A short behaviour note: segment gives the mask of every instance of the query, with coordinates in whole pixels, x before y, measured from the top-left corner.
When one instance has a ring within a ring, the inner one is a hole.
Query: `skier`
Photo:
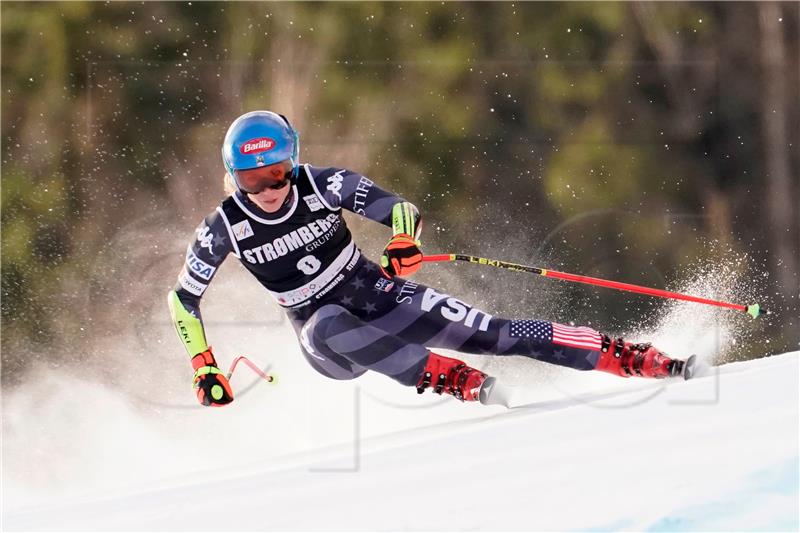
[[[367,177],[346,169],[317,167],[299,163],[299,136],[284,116],[268,111],[252,111],[233,121],[223,141],[222,156],[228,179],[235,189],[197,228],[174,290],[168,294],[168,303],[178,334],[191,358],[197,397],[202,405],[221,406],[232,402],[234,395],[229,383],[218,367],[202,325],[199,302],[215,272],[229,254],[234,254],[284,309],[290,319],[307,362],[325,377],[342,380],[355,378],[372,369],[422,393],[429,386],[436,394],[448,393],[462,401],[476,401],[487,375],[459,360],[437,354],[428,348],[444,348],[470,353],[525,356],[579,370],[598,370],[621,376],[660,378],[682,374],[685,361],[669,358],[653,346],[616,340],[587,327],[573,327],[543,320],[498,318],[427,286],[403,278],[419,270],[422,260],[419,238],[422,221],[416,206],[379,186]],[[392,228],[392,235],[377,265],[362,255],[340,213],[343,208]]]

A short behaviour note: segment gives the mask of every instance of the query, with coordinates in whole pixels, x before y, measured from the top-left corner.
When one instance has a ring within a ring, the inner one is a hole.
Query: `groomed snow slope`
[[[219,530],[327,529],[342,530],[401,529],[497,529],[797,530],[800,526],[798,497],[799,351],[783,355],[726,365],[692,381],[670,383],[627,380],[624,385],[579,397],[566,395],[523,409],[482,408],[488,415],[393,434],[263,462],[256,457],[244,468],[215,469],[213,457],[203,473],[163,480],[134,492],[3,511],[5,530],[96,530],[100,529]]]

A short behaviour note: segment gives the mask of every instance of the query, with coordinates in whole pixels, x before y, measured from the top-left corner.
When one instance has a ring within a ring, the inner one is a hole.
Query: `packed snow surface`
[[[177,448],[174,433],[133,425],[124,405],[97,405],[97,416],[105,419],[107,454],[102,456],[95,434],[85,443],[94,455],[80,463],[95,484],[75,479],[74,488],[45,497],[20,479],[4,479],[4,528],[8,530],[136,530],[475,529],[797,530],[800,526],[798,491],[799,380],[798,352],[715,367],[692,381],[621,380],[593,373],[570,372],[572,380],[556,379],[519,393],[518,404],[534,403],[510,410],[413,395],[388,393],[389,399],[377,397],[370,383],[329,383],[321,379],[319,387],[307,389],[302,411],[317,408],[331,414],[331,428],[301,428],[303,417],[296,414],[297,432],[269,406],[270,392],[241,403],[249,407],[227,413],[241,431],[225,422],[225,409],[192,411],[189,425],[171,429],[186,430],[187,439]],[[45,465],[70,457],[80,445],[55,442],[46,450],[32,437],[29,452],[38,454]],[[294,453],[274,454],[274,443],[292,441],[298,434],[345,437],[340,444],[314,448],[314,441],[297,442]],[[115,426],[108,412],[124,417],[125,423]],[[325,396],[331,385],[348,394]],[[105,464],[104,476],[85,465]],[[229,435],[250,437],[246,447]],[[89,401],[100,392],[86,391]],[[147,450],[146,461],[135,450]]]

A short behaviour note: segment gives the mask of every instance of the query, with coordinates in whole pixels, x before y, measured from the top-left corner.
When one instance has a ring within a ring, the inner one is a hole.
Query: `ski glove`
[[[388,277],[411,275],[418,271],[422,263],[423,256],[419,247],[421,242],[414,240],[409,234],[401,233],[393,236],[387,245],[380,259],[380,264],[384,274]]]
[[[232,402],[233,400],[233,392],[227,379],[217,365],[210,346],[207,350],[195,356],[192,360],[192,365],[195,370],[193,384],[199,401],[202,405],[220,407]]]

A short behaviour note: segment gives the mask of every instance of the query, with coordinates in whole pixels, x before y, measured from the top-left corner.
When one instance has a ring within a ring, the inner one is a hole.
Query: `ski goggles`
[[[266,189],[279,190],[287,186],[291,181],[293,170],[291,163],[287,160],[271,165],[245,170],[236,171],[234,176],[239,189],[246,193],[253,194],[258,194]]]

